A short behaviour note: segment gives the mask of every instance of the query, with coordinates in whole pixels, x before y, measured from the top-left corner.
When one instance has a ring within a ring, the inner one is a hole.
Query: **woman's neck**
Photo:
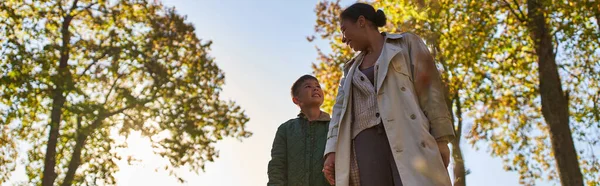
[[[369,46],[365,49],[366,54],[377,54],[378,52],[380,53],[383,47],[384,40],[384,36],[379,33],[380,32],[376,32],[372,34],[368,34],[369,36],[368,35]]]

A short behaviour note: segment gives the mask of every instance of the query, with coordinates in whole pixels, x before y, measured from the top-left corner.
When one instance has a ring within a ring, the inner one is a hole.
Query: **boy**
[[[292,119],[280,125],[277,131],[273,144],[271,152],[271,159],[268,165],[268,176],[269,180],[267,185],[272,186],[284,186],[288,185],[311,186],[322,186],[329,185],[322,172],[324,160],[323,156],[327,135],[330,118],[329,114],[319,110],[324,100],[322,90],[317,79],[313,76],[309,75],[304,75],[297,80],[293,85],[291,89],[292,101],[299,107],[301,111],[297,118]]]

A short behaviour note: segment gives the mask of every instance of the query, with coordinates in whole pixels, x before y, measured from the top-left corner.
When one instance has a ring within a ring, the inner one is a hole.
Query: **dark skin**
[[[303,82],[298,90],[298,95],[293,97],[292,100],[294,103],[300,107],[302,113],[306,115],[309,121],[313,121],[319,118],[321,113],[320,107],[324,101],[323,92],[318,81],[310,79]]]
[[[360,69],[365,69],[374,66],[382,51],[384,42],[384,37],[371,22],[367,20],[361,15],[356,22],[349,19],[342,20],[340,27],[344,37],[343,41],[354,50],[362,52],[366,54],[360,67]]]
[[[371,21],[366,20],[364,16],[359,16],[359,18],[355,21],[348,19],[343,19],[340,28],[344,37],[342,41],[352,48],[353,50],[365,53],[363,60],[359,68],[364,69],[374,66],[382,51],[385,40],[384,36],[380,33],[375,25]],[[335,151],[325,156],[324,168],[323,171],[327,180],[331,185],[335,185]],[[448,167],[450,155],[450,151],[446,141],[441,141],[436,143],[440,151],[441,156],[445,166]],[[423,83],[422,87],[427,87],[427,85]],[[419,85],[415,85],[417,89],[420,89]],[[429,81],[419,81],[426,83]],[[420,76],[416,78],[421,78]]]

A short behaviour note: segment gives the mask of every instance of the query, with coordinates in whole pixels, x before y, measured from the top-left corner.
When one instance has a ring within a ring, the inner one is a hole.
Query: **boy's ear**
[[[292,100],[294,103],[294,104],[299,105],[300,101],[295,97],[293,97]]]

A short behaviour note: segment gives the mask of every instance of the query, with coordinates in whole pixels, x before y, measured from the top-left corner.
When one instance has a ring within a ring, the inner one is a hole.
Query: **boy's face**
[[[318,81],[311,79],[304,81],[298,89],[298,94],[297,96],[293,98],[293,102],[301,107],[308,106],[318,106],[320,107],[324,100],[323,96],[323,92]]]

